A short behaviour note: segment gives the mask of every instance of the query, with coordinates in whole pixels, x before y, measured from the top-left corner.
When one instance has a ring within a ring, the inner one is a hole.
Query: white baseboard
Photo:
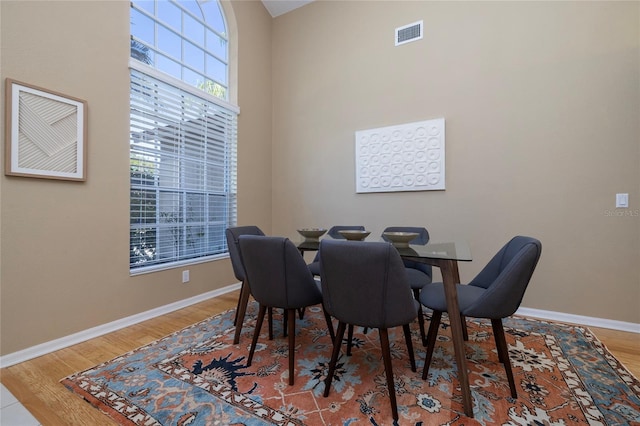
[[[559,312],[549,311],[527,308],[520,308],[516,311],[516,315],[520,315],[525,316],[561,322],[604,328],[636,333],[640,333],[640,324],[600,318],[569,314]]]
[[[241,284],[237,283],[163,306],[82,331],[74,334],[12,353],[0,357],[0,369],[13,365],[80,343],[126,327],[166,314],[223,294],[240,289]]]
[[[8,367],[97,337],[168,313],[232,291],[238,290],[241,284],[237,283],[225,287],[137,314],[80,332],[0,357],[0,368]],[[640,334],[640,324],[549,311],[526,308],[521,308],[515,313],[519,315],[543,319],[590,326],[613,329]]]

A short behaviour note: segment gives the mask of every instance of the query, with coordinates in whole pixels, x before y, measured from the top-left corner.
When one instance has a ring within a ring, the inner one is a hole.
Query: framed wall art
[[[11,79],[6,79],[6,95],[5,174],[19,176],[54,179],[82,181],[86,181],[87,151],[87,101],[68,96]]]
[[[355,135],[356,157],[356,193],[381,192],[445,190],[445,118],[439,118],[430,120],[359,131]]]

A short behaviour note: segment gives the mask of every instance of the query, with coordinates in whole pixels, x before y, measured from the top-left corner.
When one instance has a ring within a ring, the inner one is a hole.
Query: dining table
[[[463,327],[463,319],[460,314],[456,284],[460,283],[458,262],[473,260],[468,242],[461,240],[445,242],[429,242],[425,245],[410,245],[398,246],[394,245],[402,258],[434,266],[440,269],[443,282],[451,331],[458,378],[460,385],[464,412],[467,417],[473,418],[473,403],[470,390],[465,347],[465,327]],[[306,251],[319,251],[320,241],[306,240],[297,242],[297,247],[303,256]]]

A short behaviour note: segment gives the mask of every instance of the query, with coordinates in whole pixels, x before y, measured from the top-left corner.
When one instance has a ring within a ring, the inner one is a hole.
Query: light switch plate
[[[628,203],[628,193],[617,193],[616,196],[616,208],[628,208],[629,204]]]

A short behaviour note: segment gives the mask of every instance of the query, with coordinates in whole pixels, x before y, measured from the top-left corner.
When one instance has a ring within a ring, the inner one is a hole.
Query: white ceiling
[[[262,0],[264,5],[271,15],[272,17],[276,17],[286,13],[290,11],[303,6],[315,0]]]

